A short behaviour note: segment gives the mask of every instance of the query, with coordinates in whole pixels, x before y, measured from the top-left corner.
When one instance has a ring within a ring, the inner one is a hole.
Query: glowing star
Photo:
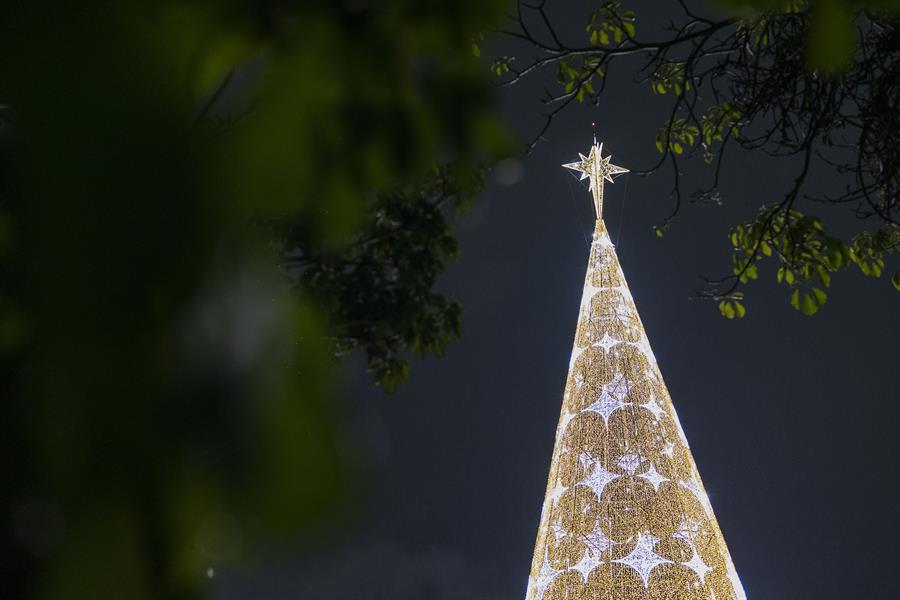
[[[590,190],[593,195],[597,219],[602,218],[603,196],[603,190],[604,180],[613,182],[612,174],[628,173],[628,169],[609,163],[612,156],[602,157],[602,144],[598,145],[595,141],[587,157],[579,152],[581,160],[577,162],[567,163],[562,166],[580,173],[580,179],[590,179]]]
[[[684,540],[693,547],[693,544],[700,531],[701,526],[699,522],[690,520],[683,516],[678,529],[673,535],[675,538]]]
[[[559,426],[561,431],[565,431],[569,423],[576,415],[576,413],[572,413],[567,410],[561,415]]]
[[[563,527],[558,524],[552,524],[551,527],[551,532],[553,533],[555,541],[558,541],[567,535],[567,532],[564,527]]]
[[[603,416],[605,422],[608,426],[608,421],[611,414],[615,411],[622,408],[630,406],[630,403],[624,402],[624,398],[628,391],[628,387],[624,377],[618,375],[613,381],[603,387],[599,399],[595,402],[583,410],[594,412]]]
[[[648,532],[639,532],[636,546],[629,555],[621,559],[614,560],[613,562],[620,563],[632,568],[640,575],[646,588],[649,588],[649,578],[653,570],[658,566],[662,564],[670,564],[673,562],[658,555],[654,551],[654,546],[660,539]]]
[[[555,506],[559,499],[568,488],[562,485],[561,481],[557,479],[556,485],[547,497],[551,500],[553,506]]]
[[[644,458],[634,453],[628,453],[619,458],[616,464],[630,475],[634,475],[635,473],[645,461]]]
[[[696,478],[697,477],[692,477],[688,482],[683,481],[679,482],[680,485],[691,492],[701,504],[708,516],[712,516],[713,512],[712,507],[707,496],[704,492],[702,486]]]
[[[694,554],[691,560],[686,562],[680,563],[684,566],[688,567],[696,573],[700,579],[701,583],[705,584],[706,574],[714,570],[707,565],[697,553],[694,549]]]
[[[583,541],[588,548],[595,556],[599,556],[616,544],[606,536],[600,528],[584,536]]]
[[[598,342],[594,345],[602,347],[607,353],[610,348],[616,345],[621,342],[621,340],[617,340],[609,335],[609,333],[604,333],[604,337]]]
[[[619,474],[612,473],[605,469],[601,463],[594,463],[593,469],[590,474],[585,479],[578,483],[578,485],[584,485],[589,487],[593,490],[599,502],[603,491],[607,484],[620,477]]]
[[[581,574],[585,583],[587,582],[590,572],[603,562],[590,553],[586,548],[583,558],[576,564],[571,566],[571,569],[579,571]]]
[[[578,459],[584,468],[589,471],[593,468],[593,466],[596,462],[590,453],[584,451],[579,454]]]
[[[666,412],[663,408],[658,405],[654,397],[650,402],[638,406],[648,410],[653,414],[655,419],[659,420],[660,416],[666,414]]]
[[[547,551],[545,555],[541,569],[532,583],[534,591],[533,600],[541,600],[547,588],[562,570],[555,569],[550,565]]]
[[[657,472],[653,464],[651,462],[650,466],[646,472],[638,475],[638,476],[647,480],[653,485],[655,491],[659,492],[659,486],[662,482],[671,481]]]

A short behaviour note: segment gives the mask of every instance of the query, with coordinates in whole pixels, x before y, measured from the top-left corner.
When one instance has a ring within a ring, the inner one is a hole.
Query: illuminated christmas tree
[[[528,587],[527,600],[742,600],[746,598],[644,330],[602,218],[604,181],[628,170],[611,164],[595,141],[589,155],[565,166],[589,180],[597,217],[575,339]]]

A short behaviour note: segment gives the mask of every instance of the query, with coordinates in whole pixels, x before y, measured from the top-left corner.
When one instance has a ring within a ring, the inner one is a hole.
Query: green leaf
[[[605,31],[600,31],[599,33],[600,37],[600,41],[602,45],[608,45],[609,43],[609,36],[607,32]]]
[[[891,280],[892,284],[896,290],[900,291],[900,269],[898,269],[893,275]]]
[[[746,309],[742,303],[737,301],[734,302],[736,313],[738,318],[742,318],[744,317],[746,313]]]
[[[819,278],[822,283],[826,288],[830,286],[831,279],[831,275],[829,273],[826,268],[821,265],[817,267],[817,273]]]
[[[772,255],[772,250],[768,243],[764,241],[763,240],[760,244],[760,249],[763,255],[768,257]]]
[[[791,296],[791,301],[790,299],[791,304],[794,308],[798,310],[800,309],[799,298],[799,290],[795,289]]]
[[[822,290],[818,288],[813,288],[812,290],[817,306],[820,307],[824,305],[827,299],[827,294]]]
[[[672,147],[674,152],[680,156],[683,152],[683,148],[681,144],[677,142],[675,143],[674,143]]]
[[[721,301],[719,304],[719,308],[722,315],[729,319],[734,319],[736,312],[734,307],[731,302],[725,301]]]
[[[791,269],[786,269],[785,274],[785,278],[786,282],[790,285],[794,284],[795,280],[795,276],[793,270]]]
[[[884,263],[882,260],[875,260],[871,265],[871,270],[874,277],[880,277],[883,269]]]
[[[471,45],[471,49],[472,55],[476,57],[480,57],[481,53],[480,52],[480,48],[477,43],[473,41]]]
[[[409,375],[409,363],[401,359],[391,359],[381,372],[379,381],[387,393],[392,393],[396,391],[397,387],[408,379]]]
[[[802,298],[801,309],[802,314],[809,316],[813,315],[818,310],[818,306],[813,298],[810,294],[804,293]]]

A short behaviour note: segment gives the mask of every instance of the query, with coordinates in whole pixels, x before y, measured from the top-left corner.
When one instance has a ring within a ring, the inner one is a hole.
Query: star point
[[[708,573],[713,571],[714,569],[707,565],[697,553],[694,549],[694,554],[690,561],[680,563],[685,567],[689,568],[697,574],[701,583],[705,586],[706,584],[705,579]]]
[[[562,484],[562,483],[558,478],[556,484],[548,496],[551,500],[552,504],[555,507],[557,503],[564,493],[568,488]]]
[[[601,501],[603,492],[606,485],[620,477],[620,475],[609,471],[599,462],[595,462],[591,471],[585,478],[576,485],[583,485],[588,487],[593,491],[596,496],[598,501]]]
[[[590,189],[593,195],[598,219],[602,217],[603,189],[604,181],[614,182],[612,175],[630,172],[628,169],[610,163],[611,155],[603,158],[602,153],[603,144],[594,143],[587,157],[579,152],[580,161],[562,164],[562,166],[579,173],[580,180],[590,178]]]
[[[638,477],[644,478],[652,484],[657,493],[659,490],[659,485],[664,482],[670,481],[671,480],[662,475],[657,471],[652,463],[646,472],[638,475]]]
[[[531,596],[533,600],[541,600],[546,590],[557,576],[563,571],[553,568],[549,561],[548,551],[545,549],[545,556],[540,571],[532,578],[530,588],[534,589],[534,594]]]
[[[671,564],[673,561],[663,558],[655,553],[654,546],[660,539],[649,532],[639,532],[636,546],[629,555],[623,558],[614,560],[612,562],[623,564],[637,571],[647,589],[649,586],[649,579],[653,570],[660,565],[665,564]]]
[[[587,549],[585,549],[585,553],[580,561],[569,568],[578,571],[582,576],[584,582],[587,583],[589,575],[596,567],[602,564],[602,560],[593,554]]]

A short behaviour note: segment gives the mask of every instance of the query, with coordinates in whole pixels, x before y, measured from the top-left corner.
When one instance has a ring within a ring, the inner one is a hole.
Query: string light
[[[528,586],[527,600],[650,599],[706,600],[747,600],[721,533],[602,218],[603,183],[628,170],[609,163],[610,157],[602,158],[602,145],[594,143],[588,155],[562,166],[581,172],[581,179],[589,179],[597,217],[570,367]]]

